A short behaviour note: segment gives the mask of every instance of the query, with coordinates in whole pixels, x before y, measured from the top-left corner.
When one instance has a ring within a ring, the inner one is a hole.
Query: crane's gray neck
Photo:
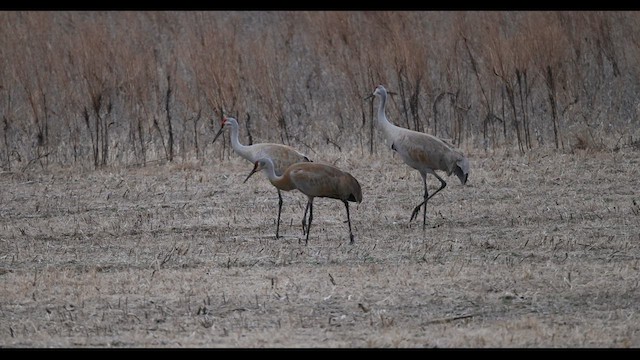
[[[275,172],[274,165],[272,161],[272,160],[267,158],[266,161],[266,165],[265,170],[267,174],[267,176],[271,181],[276,180],[277,180],[278,177]]]
[[[387,93],[382,91],[379,95],[380,101],[378,109],[377,122],[378,125],[385,134],[388,140],[390,138],[392,131],[395,127],[392,123],[391,124],[386,116],[386,110]]]
[[[275,173],[275,166],[273,162],[270,158],[266,158],[266,165],[265,170],[267,174],[267,176],[270,181],[274,185],[282,180],[283,180],[283,175],[279,176]]]
[[[239,125],[235,122],[231,122],[231,144],[234,151],[242,157],[250,161],[253,161],[248,146],[242,145],[239,141]]]

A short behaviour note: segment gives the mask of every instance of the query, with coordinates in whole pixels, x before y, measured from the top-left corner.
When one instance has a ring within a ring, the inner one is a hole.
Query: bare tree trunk
[[[554,138],[556,149],[559,149],[559,136],[557,116],[557,105],[555,97],[555,84],[552,71],[551,66],[547,65],[546,81],[548,92],[548,97],[551,107],[552,113],[552,117],[554,133]]]
[[[471,52],[469,46],[465,37],[463,37],[464,43],[469,57],[471,61],[472,68],[476,77],[479,87],[480,85],[481,92],[483,96],[484,102],[483,102],[485,106],[488,113],[492,113],[490,102],[486,94],[486,92],[483,86],[479,75],[479,71],[477,67],[476,61]]]
[[[452,103],[456,124],[454,131],[454,135],[455,143],[458,145],[462,143],[463,127],[464,119],[463,108],[458,105],[458,101],[460,92],[459,88],[453,96]]]
[[[404,116],[405,122],[407,128],[411,129],[411,126],[409,122],[408,107],[406,102],[405,89],[405,84],[404,65],[399,67],[397,74],[399,83],[399,91],[400,97],[402,104],[402,112]],[[397,60],[396,65],[398,68]]]
[[[34,90],[29,86],[27,84],[26,80],[23,80],[23,86],[30,104],[33,113],[36,133],[36,137],[37,143],[35,151],[36,151],[34,160],[40,158],[41,148],[45,145],[44,127],[41,122],[41,121],[38,109],[37,96]]]
[[[107,108],[107,112],[101,122],[102,124],[102,166],[106,166],[108,162],[109,144],[109,128],[111,124],[107,119],[110,115],[112,110],[112,102],[110,98]]]
[[[507,136],[506,118],[505,107],[505,89],[506,88],[502,87],[501,92],[501,102],[503,125],[503,135],[506,142]]]
[[[8,171],[11,171],[10,152],[10,146],[8,140],[8,136],[7,136],[9,129],[9,123],[8,119],[6,115],[4,115],[3,118],[3,133],[5,148],[6,159],[7,165],[6,167]]]
[[[81,131],[76,121],[73,121],[73,124],[74,125],[70,125],[70,132],[72,133],[71,137],[73,149],[73,154],[74,166],[78,161],[79,155],[80,141],[79,139]]]
[[[505,84],[508,99],[512,109],[513,115],[513,122],[516,132],[519,150],[523,155],[525,152],[522,141],[521,131],[520,126],[520,122],[518,121],[515,97],[514,91],[510,84],[506,83]]]
[[[424,128],[419,120],[419,110],[420,106],[419,98],[421,90],[420,87],[422,75],[419,75],[416,79],[416,83],[414,88],[414,92],[410,95],[409,102],[409,106],[413,117],[414,125],[415,130],[423,132]]]
[[[173,147],[174,143],[174,138],[171,120],[170,105],[170,100],[172,91],[171,86],[171,82],[170,75],[168,75],[167,78],[168,87],[167,88],[165,107],[166,107],[166,118],[167,122],[168,140],[168,154],[167,152],[168,159],[171,163],[173,161],[174,151]]]
[[[49,110],[47,104],[46,95],[42,88],[40,88],[41,93],[43,98],[44,117],[43,122],[44,122],[43,127],[43,144],[45,155],[44,153],[45,162],[45,166],[49,166],[49,131],[48,133],[49,127]],[[40,154],[37,155],[40,156]]]
[[[161,129],[157,120],[158,119],[154,117],[153,124],[159,134],[161,141],[165,154],[166,157],[169,158],[167,146],[166,146],[163,134],[162,133]]]
[[[245,125],[247,131],[248,141],[248,145],[252,145],[253,143],[253,139],[251,134],[250,123],[250,115],[247,111],[247,119]]]
[[[286,121],[284,115],[280,115],[278,119],[278,122],[280,127],[284,132],[284,134],[285,138],[282,138],[282,133],[281,136],[281,141],[286,144],[290,146],[290,139]]]
[[[522,117],[523,121],[524,139],[527,149],[531,149],[531,141],[530,137],[529,126],[527,118],[527,110],[525,98],[526,94],[526,70],[521,72],[516,68],[516,75],[519,93],[520,104],[523,115]],[[522,90],[524,86],[524,91]]]
[[[198,136],[197,127],[198,129],[198,123],[201,118],[201,115],[202,109],[200,108],[197,115],[194,119],[194,125],[193,129],[194,135],[194,145],[196,153],[196,159],[200,159],[200,154]]]
[[[433,136],[438,136],[437,130],[438,118],[438,110],[437,106],[439,102],[444,96],[447,92],[441,92],[435,99],[433,105],[434,126],[434,130]]]
[[[142,125],[142,120],[138,119],[138,135],[140,143],[142,156],[143,165],[146,166],[146,148],[144,138],[144,129]]]
[[[453,109],[454,115],[456,112],[457,93],[447,92],[441,92],[436,98],[434,101],[433,107],[434,119],[434,136],[438,136],[437,130],[438,116],[438,105],[440,101],[444,99],[445,95],[450,97],[450,102]]]
[[[5,111],[3,115],[3,135],[5,147],[5,153],[7,165],[6,166],[7,171],[11,171],[11,146],[9,142],[10,135],[8,136],[10,129],[9,123],[11,122],[6,114],[12,114],[13,109],[12,108],[11,93],[9,90],[7,93],[7,105]]]
[[[83,110],[83,115],[87,129],[89,133],[92,144],[92,152],[93,156],[94,168],[97,168],[99,163],[98,162],[98,157],[97,132],[96,132],[95,136],[93,131],[92,131],[89,112],[87,107],[85,106]]]

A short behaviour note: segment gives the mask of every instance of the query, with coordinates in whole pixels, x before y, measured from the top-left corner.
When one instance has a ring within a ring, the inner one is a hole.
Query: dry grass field
[[[350,207],[356,242],[350,246],[343,204],[333,199],[315,199],[313,229],[306,247],[300,224],[307,197],[297,192],[284,193],[283,222],[280,231],[284,238],[274,239],[278,195],[262,173],[242,184],[252,165],[233,154],[227,160],[129,168],[106,168],[94,171],[0,172],[0,346],[5,348],[116,347],[370,348],[571,347],[640,347],[640,210],[637,175],[640,171],[640,152],[631,147],[615,152],[577,151],[571,154],[542,150],[516,155],[468,151],[472,171],[466,187],[454,177],[445,178],[449,185],[429,202],[427,230],[422,232],[421,221],[408,222],[413,207],[422,200],[421,176],[384,148],[372,156],[349,153],[316,154],[315,159],[332,163],[352,173],[362,183],[363,203]],[[438,181],[430,177],[430,188],[435,189]]]

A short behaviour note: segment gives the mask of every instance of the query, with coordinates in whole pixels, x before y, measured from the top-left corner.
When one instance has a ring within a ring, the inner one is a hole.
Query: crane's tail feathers
[[[467,183],[469,172],[469,163],[467,158],[463,156],[463,158],[457,161],[456,166],[453,171],[460,180],[463,185]]]
[[[349,174],[348,176],[350,180],[350,182],[349,186],[351,187],[351,191],[347,199],[347,201],[360,203],[362,202],[362,192],[361,187],[359,183],[354,177]]]

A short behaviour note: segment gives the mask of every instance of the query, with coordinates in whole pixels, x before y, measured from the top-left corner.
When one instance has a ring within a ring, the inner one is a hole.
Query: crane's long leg
[[[423,221],[423,231],[425,230],[426,226],[426,219],[427,203],[429,198],[428,194],[426,178],[426,176],[425,174],[424,181],[424,186],[425,190],[424,201]]]
[[[281,216],[281,210],[283,202],[280,189],[277,189],[279,198],[278,209],[278,214],[276,232],[276,239],[280,238],[279,237],[279,228]]]
[[[417,216],[420,211],[420,207],[424,206],[423,219],[423,231],[425,230],[426,224],[426,211],[427,203],[429,198],[428,193],[428,188],[426,180],[426,173],[424,174],[421,173],[423,179],[424,191],[423,202],[414,208],[410,221],[411,221]]]
[[[347,201],[343,201],[345,205],[346,209],[347,216],[349,228],[350,240],[350,244],[353,244],[354,242],[354,236],[352,233],[351,225],[350,221],[349,206]]]
[[[423,227],[423,231],[426,226],[426,205],[429,199],[447,186],[446,182],[438,175],[434,171],[433,175],[442,183],[439,189],[429,196],[428,195],[427,185],[426,180],[426,173],[423,177],[423,181],[425,189],[424,201],[415,207],[412,213],[410,220],[411,222],[417,216],[420,211],[420,209],[424,204]]]
[[[303,235],[305,235],[307,231],[306,229],[306,225],[307,213],[309,209],[310,204],[309,200],[306,205],[303,217],[302,222]]]
[[[310,231],[310,229],[313,217],[313,198],[310,198],[308,203],[309,205],[309,216],[308,220],[306,237],[305,241],[305,245],[307,245]]]
[[[440,188],[433,193],[427,200],[427,201],[432,197],[438,193],[440,191],[445,188],[447,184],[444,179],[439,176],[435,173],[432,174],[436,176],[436,177],[441,183],[441,184]]]

